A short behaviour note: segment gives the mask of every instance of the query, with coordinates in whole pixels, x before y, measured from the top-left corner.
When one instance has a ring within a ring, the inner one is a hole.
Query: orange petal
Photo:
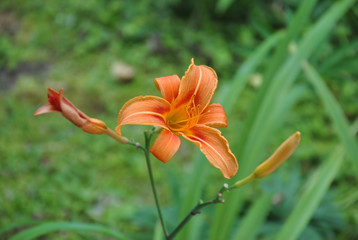
[[[81,127],[82,130],[88,133],[95,134],[101,134],[105,132],[106,132],[107,128],[106,124],[102,121],[98,119],[93,118],[89,118],[89,120],[84,123]]]
[[[60,103],[59,102],[59,97],[61,92],[62,94],[63,93],[63,89],[60,90],[60,93],[56,91],[50,88],[48,88],[48,100],[50,104],[54,106],[54,108],[55,108],[59,111],[61,111]]]
[[[153,79],[157,88],[161,93],[163,98],[167,100],[170,103],[177,97],[179,89],[180,79],[177,75],[173,75],[171,76],[167,76]]]
[[[222,136],[220,131],[216,129],[203,125],[196,125],[196,126],[182,133],[182,136],[195,144],[205,155],[210,163],[215,167],[221,170],[225,178],[229,178],[235,175],[238,169],[238,164],[236,158],[232,153],[229,147],[227,140]]]
[[[213,103],[213,104],[208,105],[201,115],[197,124],[202,124],[213,127],[218,128],[223,128],[227,127],[227,117],[224,109],[222,105],[217,103]]]
[[[42,114],[53,112],[61,112],[55,108],[57,107],[55,107],[51,104],[47,104],[47,105],[42,106],[36,110],[36,112],[32,115],[36,116]]]
[[[167,163],[175,154],[178,150],[180,145],[180,138],[166,129],[163,129],[155,141],[150,149],[150,151],[156,158],[165,163]]]
[[[170,103],[164,99],[159,97],[151,96],[140,96],[132,99],[127,102],[122,108],[118,116],[118,125],[116,128],[116,132],[121,135],[121,126],[129,124],[144,125],[152,125],[167,128],[165,116],[168,111],[169,113],[170,107]]]
[[[210,101],[213,95],[217,85],[217,76],[214,70],[206,66],[198,66],[194,64],[194,60],[192,58],[191,64],[185,74],[180,83],[179,93],[174,105],[177,108],[182,105],[188,103],[194,95],[194,102],[196,106],[199,106],[199,112],[201,112],[206,108]]]
[[[63,89],[61,89],[59,93],[59,97],[58,97],[61,110],[64,117],[65,117],[74,124],[79,127],[81,127],[88,121],[89,117],[79,113],[81,113],[68,99],[63,96]]]

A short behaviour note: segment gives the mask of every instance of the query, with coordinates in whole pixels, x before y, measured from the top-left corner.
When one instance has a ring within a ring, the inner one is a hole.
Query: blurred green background
[[[311,1],[285,0],[280,1],[188,0],[159,0],[119,1],[1,0],[0,6],[0,239],[6,239],[32,225],[45,221],[67,221],[100,224],[117,230],[131,239],[160,239],[156,214],[144,158],[134,147],[124,146],[105,136],[89,135],[74,127],[58,113],[36,117],[31,116],[38,107],[47,103],[47,87],[65,90],[65,96],[88,115],[105,121],[109,127],[115,128],[118,111],[127,100],[139,95],[160,95],[153,83],[153,78],[174,74],[183,75],[193,56],[196,63],[210,66],[215,69],[219,77],[219,86],[214,100],[228,107],[229,127],[223,131],[245,174],[256,165],[245,167],[249,158],[243,158],[242,152],[251,153],[249,146],[257,146],[257,163],[264,161],[284,139],[298,129],[302,134],[301,145],[288,162],[270,177],[250,185],[240,196],[240,208],[232,210],[232,220],[220,238],[214,230],[220,220],[220,208],[209,207],[197,218],[201,221],[177,239],[235,239],[242,233],[238,230],[241,223],[250,223],[245,218],[263,193],[271,194],[264,202],[275,202],[260,212],[263,218],[251,232],[254,236],[239,239],[274,239],[297,207],[300,199],[314,184],[308,184],[309,179],[318,184],[324,180],[315,180],[316,170],[338,151],[334,149],[343,142],[344,149],[350,153],[329,181],[330,188],[322,192],[316,207],[312,207],[308,221],[294,239],[358,239],[358,196],[356,163],[358,159],[356,138],[344,131],[358,116],[358,4],[353,1]],[[200,198],[210,199],[225,181],[218,170],[212,169],[207,161],[201,161],[197,149],[191,144],[183,141],[181,149],[167,165],[152,159],[155,177],[168,226],[173,229],[184,211],[188,211]],[[289,91],[279,90],[271,95],[285,94],[285,100],[277,100],[283,107],[276,110],[275,104],[264,107],[271,79],[281,78],[285,84],[284,75],[274,75],[294,56],[302,54],[320,76],[332,96],[338,101],[338,115],[330,103],[321,99],[319,87],[309,80],[310,67],[304,73],[300,67],[301,61],[291,62],[297,71],[294,84]],[[40,239],[111,239],[100,234],[63,231],[49,234]],[[142,142],[142,131],[147,127],[124,127],[124,135]],[[259,111],[268,113],[258,125],[256,135],[245,135],[251,129],[249,119],[258,119]],[[267,39],[281,37],[287,40],[275,40],[262,56],[255,54]],[[314,28],[327,32],[327,36],[315,45],[308,40],[306,46],[304,37],[316,39],[325,34],[310,30]],[[195,164],[209,168],[202,177]],[[334,11],[342,11],[332,25]],[[330,29],[316,25],[321,19]],[[255,62],[254,66],[244,64],[251,59]],[[347,5],[343,8],[334,7],[342,3]],[[344,121],[334,120],[340,115]],[[198,184],[198,189],[188,188]],[[234,181],[245,176],[240,174]]]

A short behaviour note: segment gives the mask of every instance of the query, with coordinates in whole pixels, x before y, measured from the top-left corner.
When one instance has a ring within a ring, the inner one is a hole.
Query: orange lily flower
[[[107,131],[107,126],[103,121],[89,117],[73,105],[68,99],[63,96],[63,88],[58,92],[48,87],[48,98],[49,104],[43,106],[38,109],[34,114],[34,116],[47,113],[54,112],[60,112],[66,118],[74,124],[79,127],[84,131],[88,133],[97,134],[101,134]]]
[[[179,148],[181,142],[179,136],[181,136],[195,144],[205,155],[211,164],[222,171],[224,177],[229,178],[235,175],[238,169],[238,164],[236,159],[230,149],[227,141],[216,128],[222,128],[227,127],[227,119],[223,106],[216,103],[209,104],[217,86],[217,76],[214,70],[206,66],[196,66],[192,58],[191,64],[182,79],[175,75],[157,78],[154,81],[163,98],[152,96],[139,96],[128,101],[122,108],[118,116],[118,125],[116,128],[116,132],[121,135],[121,127],[128,124],[145,125],[152,125],[162,127],[163,129],[151,147],[150,152],[161,161],[165,163],[171,159]]]

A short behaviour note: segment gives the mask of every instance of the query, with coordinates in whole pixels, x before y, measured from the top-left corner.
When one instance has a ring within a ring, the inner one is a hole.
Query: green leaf
[[[219,0],[216,6],[216,11],[220,13],[224,13],[228,8],[234,1],[235,0]]]
[[[185,191],[184,198],[183,196],[182,204],[180,207],[180,211],[179,218],[177,222],[180,222],[193,207],[201,197],[203,187],[205,184],[208,171],[208,167],[207,161],[201,152],[197,152],[194,157],[195,161],[194,162],[193,173],[196,173],[190,175],[188,183],[190,183],[182,186]],[[177,237],[179,239],[190,239],[189,236],[190,234],[194,234],[199,230],[196,227],[197,221],[201,221],[194,218],[181,230]],[[190,184],[191,183],[196,183],[194,184]]]
[[[300,63],[304,60],[310,57],[319,45],[327,38],[333,27],[354,2],[353,0],[344,0],[335,3],[325,13],[310,29],[304,36],[302,40],[298,46],[297,51],[284,62],[281,68],[278,68],[271,81],[264,80],[264,84],[261,88],[259,95],[246,120],[241,134],[240,132],[240,143],[235,149],[241,156],[237,158],[242,160],[240,166],[240,170],[238,177],[243,177],[249,174],[258,163],[268,142],[273,130],[277,129],[279,125],[274,121],[278,118],[273,113],[280,105],[284,100],[285,94],[291,87],[301,70]],[[210,240],[223,239],[228,239],[231,230],[236,218],[236,215],[243,201],[245,187],[238,192],[228,195],[227,201],[225,205],[218,206],[214,222],[211,229]]]
[[[291,240],[297,239],[304,230],[308,223],[328,189],[330,185],[337,173],[343,161],[344,157],[344,151],[341,145],[332,154],[328,161],[323,164],[315,173],[311,178],[307,184],[306,191],[302,195],[293,211],[283,227],[279,233],[278,232],[277,240]],[[358,120],[356,120],[350,128],[350,132],[356,134],[358,130]]]
[[[308,63],[304,61],[303,66],[304,72],[318,94],[328,114],[332,121],[335,130],[342,142],[355,167],[357,176],[358,176],[358,160],[357,162],[358,154],[358,146],[354,137],[354,134],[351,133],[349,127],[348,122],[341,107],[315,69]]]
[[[321,73],[326,72],[333,68],[334,68],[334,66],[342,62],[342,61],[347,55],[352,54],[354,57],[356,50],[357,48],[358,50],[358,41],[355,41],[351,43],[338,49],[337,51],[335,48],[335,52],[325,60],[322,64],[319,69]]]
[[[234,235],[233,240],[241,240],[243,239],[248,240],[255,239],[255,238],[260,227],[266,218],[272,206],[272,198],[271,194],[265,194],[260,197],[260,198],[256,200],[243,219],[239,224],[239,227]]]
[[[153,240],[163,240],[163,238],[164,236],[162,227],[160,221],[157,221],[155,226],[153,236]]]
[[[301,32],[305,25],[308,21],[313,8],[316,4],[317,0],[306,0],[301,3],[297,12],[294,16],[287,29],[287,33],[284,36],[276,49],[268,67],[264,73],[265,79],[269,83],[281,64],[283,63],[288,54],[288,50],[289,44],[293,42]]]
[[[239,98],[243,89],[246,85],[250,75],[255,71],[257,67],[267,55],[272,48],[281,40],[283,36],[283,32],[279,31],[271,36],[258,47],[255,52],[253,52],[247,60],[242,64],[233,77],[233,80],[228,84],[223,87],[219,93],[217,101],[221,103],[224,107],[226,112],[229,114],[231,113],[236,102]]]
[[[73,231],[78,232],[82,231],[89,232],[99,233],[119,239],[125,239],[123,235],[116,231],[106,227],[100,225],[94,224],[77,223],[71,222],[48,222],[30,228],[22,231],[9,239],[12,240],[27,240],[34,239],[47,234],[58,231]]]
[[[291,108],[299,101],[303,94],[307,91],[307,87],[303,85],[294,85],[287,93],[282,104],[279,105],[273,115],[276,116],[276,120],[273,120],[279,125],[283,124]]]
[[[285,224],[277,236],[276,240],[292,240],[297,239],[308,223],[325,194],[338,171],[343,161],[344,152],[341,147],[334,151],[328,161],[325,162],[316,172],[311,178],[307,184],[306,190],[301,197],[297,203],[295,208],[287,220]]]
[[[4,233],[17,228],[30,225],[38,224],[39,222],[40,221],[28,220],[21,220],[23,221],[19,221],[6,226],[0,229],[0,235],[4,234]]]

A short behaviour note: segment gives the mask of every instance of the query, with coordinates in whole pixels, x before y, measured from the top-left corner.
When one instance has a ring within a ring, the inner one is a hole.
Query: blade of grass
[[[224,107],[226,112],[228,115],[231,113],[236,102],[239,98],[243,89],[246,85],[250,75],[254,73],[254,72],[257,67],[268,54],[271,49],[276,46],[283,36],[283,32],[279,31],[268,38],[260,45],[240,67],[235,74],[232,81],[221,89],[218,95],[217,101],[221,103]]]
[[[269,85],[260,92],[258,98],[247,119],[246,119],[243,131],[240,135],[241,141],[236,149],[238,149],[241,157],[246,162],[241,162],[240,172],[238,176],[242,177],[248,175],[257,164],[260,159],[257,157],[262,151],[266,145],[269,137],[273,129],[277,128],[274,121],[276,117],[272,113],[275,108],[282,104],[282,97],[297,77],[300,71],[300,65],[301,61],[308,58],[322,41],[326,39],[336,23],[353,3],[353,0],[343,0],[332,5],[329,9],[313,26],[304,37],[298,47],[298,51],[287,60],[281,68],[277,71]],[[230,233],[240,206],[237,202],[242,202],[242,198],[245,194],[241,193],[246,189],[244,187],[241,191],[228,195],[226,204],[217,206],[217,210],[211,230],[210,240],[223,239],[227,239]]]
[[[303,194],[296,205],[295,209],[293,211],[290,215],[283,227],[277,236],[275,240],[292,240],[297,239],[304,229],[308,223],[325,194],[338,171],[343,161],[344,152],[341,146],[331,156],[328,161],[323,164],[316,172],[311,178],[307,185],[307,190]]]
[[[71,222],[48,222],[30,228],[23,231],[10,238],[10,240],[27,240],[34,239],[47,234],[57,231],[81,231],[88,232],[99,233],[119,239],[125,239],[123,235],[116,231],[106,227],[100,225],[94,224],[77,223]]]
[[[335,65],[340,63],[344,58],[345,57],[351,53],[354,54],[358,48],[358,41],[355,41],[343,47],[334,52],[333,54],[326,59],[320,67],[319,69],[321,73],[326,72],[335,66]]]
[[[255,238],[260,227],[266,218],[272,206],[271,194],[264,194],[257,200],[256,200],[245,216],[243,220],[239,223],[239,227],[234,235],[233,240],[241,240],[243,239],[248,240],[255,239]]]
[[[317,0],[304,0],[300,5],[297,11],[289,25],[285,34],[279,45],[280,47],[276,48],[270,64],[264,73],[265,81],[269,83],[277,70],[277,66],[278,66],[284,61],[288,54],[288,48],[289,44],[295,40],[299,35],[307,22],[309,21],[309,17],[313,9],[316,4]]]
[[[21,220],[23,221],[19,221],[6,226],[0,229],[0,236],[5,233],[9,231],[13,230],[17,228],[26,226],[38,224],[40,223],[39,221],[29,220]]]
[[[224,13],[228,8],[234,1],[235,0],[219,0],[217,3],[216,7],[216,11],[219,13]]]
[[[177,219],[177,222],[180,222],[185,216],[193,207],[201,197],[202,192],[206,181],[206,177],[208,173],[208,166],[205,158],[200,154],[202,153],[196,152],[194,159],[195,159],[194,163],[193,172],[196,174],[191,174],[187,183],[186,186],[182,185],[182,187],[187,191],[183,195],[184,197],[182,201],[182,205],[180,206],[180,210],[179,219]],[[190,239],[189,236],[191,234],[195,234],[195,232],[199,230],[196,227],[198,219],[192,219],[181,231],[176,238],[181,239]]]
[[[348,155],[352,161],[356,169],[356,176],[358,176],[358,160],[357,162],[358,154],[358,145],[353,135],[350,131],[348,122],[341,107],[317,72],[308,62],[304,62],[302,65],[305,73],[308,79],[311,83],[318,94],[328,114],[332,121],[335,130],[338,136],[342,142],[346,150]]]
[[[271,115],[272,109],[276,106],[275,101],[278,103],[282,94],[283,94],[296,78],[300,71],[300,65],[301,61],[308,58],[313,53],[315,49],[328,35],[334,25],[354,1],[352,0],[348,0],[344,1],[341,1],[333,5],[310,30],[306,35],[299,46],[297,52],[289,58],[277,73],[268,87],[265,96],[261,97],[261,104],[260,109],[257,113],[254,119],[250,119],[249,121],[253,126],[247,129],[251,131],[249,140],[255,141],[261,130],[262,122],[266,122]],[[245,145],[254,146],[256,142],[249,142]],[[248,141],[246,137],[244,141]]]
[[[284,122],[290,110],[300,99],[303,94],[307,91],[307,87],[303,85],[298,85],[296,84],[287,93],[284,99],[281,104],[277,108],[274,114],[275,117],[276,115],[276,119],[274,120],[278,125],[282,125]]]
[[[163,240],[163,233],[160,222],[158,220],[155,226],[153,236],[153,240]]]
[[[289,217],[285,224],[281,229],[277,236],[277,240],[293,240],[298,238],[307,225],[309,221],[313,215],[320,202],[324,196],[337,173],[343,161],[344,157],[344,151],[342,146],[339,146],[333,153],[330,159],[321,166],[315,173],[307,184],[308,187],[299,200],[295,208]],[[356,134],[358,131],[358,120],[357,118],[349,129],[350,133]]]

